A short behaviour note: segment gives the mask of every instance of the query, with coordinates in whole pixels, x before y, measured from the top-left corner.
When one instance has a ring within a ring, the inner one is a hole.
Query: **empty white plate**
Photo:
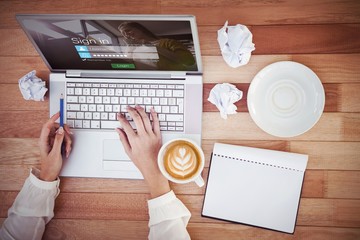
[[[269,65],[264,68],[255,76],[250,85],[247,97],[247,102],[250,115],[259,128],[272,135],[280,137],[293,137],[301,134],[307,131],[313,127],[319,119],[323,112],[325,101],[325,96],[324,89],[320,80],[314,72],[304,65],[296,62],[288,61],[281,61]]]

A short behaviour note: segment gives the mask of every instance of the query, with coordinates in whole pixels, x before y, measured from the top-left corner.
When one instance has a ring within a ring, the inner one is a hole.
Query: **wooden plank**
[[[228,19],[230,24],[234,24],[239,23],[247,25],[261,25],[284,24],[302,24],[331,23],[347,23],[360,22],[360,6],[359,2],[350,0],[343,1],[327,0],[314,1],[308,0],[299,2],[297,1],[287,0],[275,3],[263,1],[208,1],[204,0],[196,1],[189,0],[181,1],[171,0],[161,1],[161,12],[168,14],[191,14],[196,15],[198,24],[203,25],[214,25],[221,24]]]
[[[26,74],[32,70],[36,70],[36,75],[44,81],[48,81],[50,71],[49,70],[43,61],[40,57],[24,57],[21,56],[17,57],[0,57],[0,72],[2,73],[0,76],[0,83],[10,83],[17,84],[19,79]]]
[[[42,126],[49,118],[49,111],[37,111],[0,111],[0,138],[37,138],[40,134]]]
[[[241,237],[249,240],[266,239],[289,240],[299,240],[310,236],[314,239],[324,240],[331,239],[354,240],[360,238],[360,228],[341,228],[319,227],[313,227],[297,226],[293,235],[263,229],[239,224],[207,223],[189,223],[187,228],[192,239],[216,240],[223,239],[226,233],[226,240],[238,239]],[[43,239],[54,239],[54,235],[62,239],[122,239],[146,239],[149,231],[146,221],[133,221],[111,220],[86,220],[78,219],[74,220],[70,219],[54,219],[46,225]],[[4,220],[4,218],[0,218],[0,225]]]
[[[360,43],[358,40],[360,37],[360,24],[335,24],[333,25],[291,25],[269,26],[251,26],[250,30],[253,34],[253,40],[256,50],[251,53],[257,55],[272,54],[310,54],[333,53],[360,53]],[[214,56],[221,55],[217,41],[217,30],[221,28],[221,26],[199,26],[199,34],[201,50],[203,56],[209,55]]]
[[[55,219],[74,219],[115,220],[144,221],[148,221],[147,202],[148,194],[125,194],[103,193],[62,193],[57,197],[55,208]],[[325,199],[301,198],[297,222],[298,226],[355,227],[360,228],[360,200],[342,199]],[[203,201],[203,196],[195,195],[178,195],[179,198],[188,208],[192,214],[191,223],[198,223],[205,222],[210,223],[220,223],[223,221],[201,217],[201,212]],[[0,204],[0,217],[5,217],[7,213],[7,209],[11,206],[18,192],[8,192],[0,191],[0,198],[4,200]]]
[[[331,198],[354,199],[360,199],[360,176],[359,171],[341,171],[307,170],[305,176],[304,184],[302,192],[302,197],[311,198]],[[61,183],[60,188],[62,193],[88,193],[92,192],[101,193],[148,193],[148,188],[143,180],[112,179],[92,178],[79,178],[61,177]],[[2,176],[8,176],[0,181],[0,189],[4,191],[20,191],[25,180],[29,175],[30,166],[26,165],[0,165],[0,172]],[[199,188],[194,183],[184,184],[175,184],[171,183],[171,186],[177,194],[193,194],[201,195],[205,193],[205,188]],[[206,166],[202,175],[206,183],[209,169]]]
[[[360,123],[360,115],[356,113],[323,113],[320,119],[314,127],[304,134],[290,138],[280,138],[272,136],[263,131],[255,125],[248,113],[243,113],[241,112],[234,115],[230,115],[227,120],[222,119],[219,113],[215,112],[205,112],[203,115],[203,120],[202,124],[203,130],[202,139],[218,139],[241,140],[256,140],[260,139],[265,140],[294,140],[321,141],[359,141],[360,137],[360,129],[357,127]],[[211,131],[206,130],[211,128]]]
[[[309,159],[307,169],[317,169],[340,170],[360,170],[360,161],[359,163],[360,155],[360,142],[317,142],[295,141],[290,141],[289,144],[289,150],[287,151],[293,152],[304,153],[309,155]]]
[[[35,14],[39,13],[56,14],[152,14],[159,13],[160,7],[157,0],[142,1],[140,0],[129,1],[125,0],[104,0],[100,2],[95,0],[88,0],[85,2],[80,2],[76,4],[76,7],[70,7],[74,6],[74,2],[70,0],[66,0],[59,2],[55,2],[48,0],[37,1],[33,0],[24,1],[18,0],[4,0],[0,2],[0,14],[2,17],[0,20],[0,28],[14,28],[19,26],[15,18],[15,14],[20,13]]]
[[[18,111],[47,111],[49,107],[49,103],[48,99],[49,91],[45,94],[44,101],[26,101],[23,97],[19,89],[19,85],[17,84],[0,84],[0,111],[13,111],[11,110]]]
[[[247,65],[237,68],[229,67],[225,62],[221,56],[202,56],[204,69],[204,83],[222,83],[226,82],[231,83],[250,83],[257,73],[263,68],[272,63],[279,61],[294,61],[299,62],[309,67],[316,73],[323,83],[355,83],[360,81],[359,74],[360,76],[360,69],[357,64],[360,60],[360,54],[297,54],[295,55],[253,55]]]
[[[304,141],[291,141],[271,140],[267,141],[253,140],[248,140],[204,139],[202,142],[202,147],[204,151],[206,160],[206,167],[209,167],[209,161],[213,148],[215,142],[268,149],[273,150],[301,153],[309,155],[309,160],[307,165],[307,169],[322,170],[360,170],[360,162],[357,160],[360,159],[360,142],[313,142],[309,143]],[[2,154],[0,156],[0,165],[38,165],[39,163],[38,138],[0,138],[0,150]]]
[[[360,43],[358,40],[360,37],[360,24],[340,24],[336,25],[293,25],[271,26],[256,26],[250,27],[254,37],[253,40],[257,49],[252,53],[256,55],[267,54],[310,54],[333,53],[360,53]],[[21,29],[0,29],[0,35],[3,36],[3,40],[0,44],[0,56],[38,56],[38,54]],[[221,55],[217,41],[217,30],[222,26],[199,26],[198,30],[200,40],[201,52],[203,56],[216,56]],[[11,36],[17,36],[15,39]]]
[[[226,240],[245,238],[249,240],[254,239],[275,239],[279,240],[298,239],[303,239],[303,236],[312,236],[313,239],[331,239],[354,240],[360,236],[360,229],[352,228],[307,227],[300,226],[296,227],[294,235],[285,234],[273,231],[247,226],[240,224],[202,223],[189,223],[187,228],[192,239],[216,240],[223,239],[226,232]],[[44,239],[53,239],[53,236],[65,236],[69,239],[142,239],[146,239],[149,230],[146,221],[96,220],[78,220],[54,219],[46,226],[46,230],[44,234]]]

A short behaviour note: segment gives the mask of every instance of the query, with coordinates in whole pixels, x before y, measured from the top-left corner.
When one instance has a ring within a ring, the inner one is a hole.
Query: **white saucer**
[[[247,97],[247,103],[250,115],[256,124],[264,131],[272,135],[280,137],[293,137],[301,134],[307,131],[313,127],[319,119],[323,112],[325,101],[325,93],[321,81],[313,71],[307,67],[299,63],[290,61],[281,61],[269,65],[264,68],[255,76],[250,85]]]

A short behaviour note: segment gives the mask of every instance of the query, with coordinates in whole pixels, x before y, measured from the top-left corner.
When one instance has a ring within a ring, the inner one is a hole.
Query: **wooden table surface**
[[[42,123],[49,117],[49,102],[24,101],[17,86],[18,79],[34,68],[40,77],[47,81],[49,71],[15,20],[15,13],[156,14],[194,14],[197,18],[204,71],[204,102],[202,146],[206,155],[206,166],[202,177],[207,178],[210,155],[214,142],[221,142],[308,154],[309,158],[302,192],[295,233],[291,235],[244,225],[203,218],[200,214],[204,195],[204,188],[199,188],[193,184],[171,185],[178,196],[190,210],[193,215],[187,228],[194,239],[360,239],[360,24],[360,0],[288,0],[276,1],[254,0],[250,1],[164,0],[122,0],[82,1],[64,0],[60,1],[44,0],[40,1],[0,0],[0,218],[2,222],[29,172],[30,166],[39,166],[39,153],[37,142]],[[148,232],[148,217],[146,200],[150,197],[143,180],[96,179],[90,178],[61,178],[61,193],[56,201],[55,217],[47,226],[44,239],[146,239]],[[250,117],[246,105],[246,95],[249,84],[257,72],[268,64],[282,60],[297,61],[310,67],[319,77],[324,85],[326,96],[325,110],[319,122],[309,131],[302,135],[291,138],[278,138],[267,134],[257,127]],[[240,23],[248,26],[252,32],[256,48],[249,63],[245,66],[235,69],[228,67],[222,59],[216,39],[218,30],[228,19],[231,26]],[[215,107],[207,102],[208,93],[215,83],[227,82],[235,84],[245,93],[243,99],[237,104],[239,113],[223,121]]]

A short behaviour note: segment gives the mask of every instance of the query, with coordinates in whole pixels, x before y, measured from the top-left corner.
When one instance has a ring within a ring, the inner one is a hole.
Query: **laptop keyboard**
[[[92,82],[86,83],[82,83],[68,82],[66,86],[67,98],[66,96],[67,123],[71,128],[80,129],[113,129],[119,126],[117,119],[117,113],[124,113],[126,118],[135,130],[135,125],[125,107],[139,105],[143,107],[148,114],[152,106],[158,114],[160,125],[160,130],[167,131],[184,132],[184,84],[148,84],[128,83],[124,84],[110,83],[96,83]]]

